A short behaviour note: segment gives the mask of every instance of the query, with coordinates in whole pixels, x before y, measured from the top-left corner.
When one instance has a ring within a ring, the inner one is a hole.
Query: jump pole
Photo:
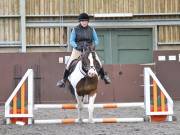
[[[110,108],[108,109],[113,108],[124,108],[135,107],[139,107],[144,108],[144,102],[133,102],[131,103],[112,103],[98,104],[94,104],[94,108],[102,108],[106,109]],[[49,108],[53,109],[51,108],[64,109],[77,109],[78,105],[76,104],[35,104],[34,107],[35,110],[40,109],[51,109]],[[88,108],[88,104],[84,104],[83,107],[84,108]]]
[[[94,123],[119,123],[134,122],[143,122],[146,120],[143,118],[94,118],[93,121],[94,119]],[[41,120],[34,120],[34,124],[67,124],[80,123],[78,119],[70,118],[68,119],[57,119]],[[83,124],[84,123],[88,123],[88,119],[82,119]]]

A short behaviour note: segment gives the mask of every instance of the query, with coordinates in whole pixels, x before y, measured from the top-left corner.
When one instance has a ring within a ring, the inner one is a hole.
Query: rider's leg
[[[68,79],[69,74],[69,70],[65,69],[63,77],[63,79],[59,80],[56,85],[56,86],[61,87],[65,87],[66,80]]]
[[[66,68],[64,72],[63,79],[57,82],[57,86],[61,87],[65,87],[65,84],[68,78],[69,74],[69,67],[72,61],[78,58],[81,54],[81,52],[75,49],[74,48],[69,59],[67,63]]]
[[[111,82],[111,80],[107,74],[104,70],[100,60],[97,54],[96,55],[96,59],[99,63],[101,68],[100,69],[99,73],[101,77],[101,79],[103,79],[106,84],[110,84]]]
[[[105,81],[104,82],[107,84],[110,84],[111,82],[110,78],[109,77],[105,71],[104,70],[102,66],[99,72],[101,79]]]

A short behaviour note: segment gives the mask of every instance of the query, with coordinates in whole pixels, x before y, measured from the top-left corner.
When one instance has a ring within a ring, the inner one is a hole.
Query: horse
[[[85,103],[85,98],[87,103],[88,100],[88,109],[89,117],[88,122],[90,123],[94,123],[93,118],[94,104],[97,93],[97,89],[99,77],[98,72],[100,68],[100,64],[97,58],[97,55],[95,51],[91,47],[85,48],[80,58],[70,64],[75,66],[70,66],[71,68],[71,73],[68,78],[68,80],[71,92],[75,97],[78,105],[78,121],[81,122],[82,122],[81,112],[83,108],[83,104]]]

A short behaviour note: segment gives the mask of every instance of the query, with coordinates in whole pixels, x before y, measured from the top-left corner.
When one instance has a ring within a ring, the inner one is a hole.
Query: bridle
[[[83,60],[85,59],[83,59],[86,52],[85,51],[84,51],[81,56],[82,65],[83,66],[79,67],[81,73],[85,76],[87,76],[88,71],[91,69],[96,70],[95,66],[86,65],[86,67],[83,63]],[[89,54],[94,52],[96,51],[89,51],[91,52],[87,52]],[[87,54],[87,56],[88,56],[88,55]]]

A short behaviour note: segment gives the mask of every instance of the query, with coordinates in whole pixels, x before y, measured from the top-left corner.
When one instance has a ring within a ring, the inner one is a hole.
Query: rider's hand
[[[90,50],[94,51],[95,50],[95,46],[92,44],[88,44],[90,45],[84,45],[86,46],[80,45],[79,45],[74,49],[81,51],[86,50]]]
[[[76,45],[78,46],[74,49],[81,51],[83,51],[83,46],[79,45]]]

